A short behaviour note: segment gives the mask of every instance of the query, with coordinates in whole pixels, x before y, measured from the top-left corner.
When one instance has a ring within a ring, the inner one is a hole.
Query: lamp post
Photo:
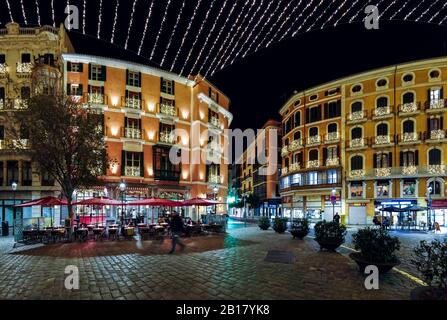
[[[213,189],[214,195],[214,201],[218,202],[217,201],[217,194],[219,190],[219,189],[216,185]],[[217,214],[217,204],[215,204],[214,213]]]
[[[121,207],[121,223],[122,231],[124,231],[124,199],[125,195],[126,185],[124,182],[122,182],[119,184],[119,188],[121,193],[122,206]]]
[[[333,206],[333,221],[335,216],[335,211],[336,195],[336,189],[334,189],[336,188],[332,189],[331,202]]]
[[[246,203],[247,195],[245,194],[243,195],[244,205],[244,227],[247,227],[247,212]]]
[[[12,182],[11,186],[13,193],[13,213],[14,223],[13,230],[13,234],[16,238],[17,240],[18,236],[16,233],[19,230],[16,230],[17,226],[16,209],[15,205],[16,199],[16,191],[18,186],[16,182]]]
[[[431,186],[430,185],[427,189],[427,205],[428,203],[427,210],[427,222],[428,230],[431,231],[431,206],[432,200],[431,195],[433,190]]]

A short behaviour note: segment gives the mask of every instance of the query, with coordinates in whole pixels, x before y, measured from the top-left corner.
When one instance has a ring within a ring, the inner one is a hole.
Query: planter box
[[[338,241],[330,240],[318,240],[314,239],[319,243],[321,249],[325,249],[330,251],[334,251],[344,243],[344,241],[342,241],[336,240]]]
[[[365,268],[370,265],[376,265],[378,269],[380,274],[383,274],[388,272],[396,266],[400,264],[400,262],[398,259],[396,262],[384,263],[379,263],[371,262],[367,261],[362,258],[361,253],[353,253],[349,254],[349,257],[357,263],[361,272],[364,273]]]
[[[295,240],[295,238],[297,238],[301,240],[308,235],[309,231],[297,230],[293,230],[293,228],[290,232]]]

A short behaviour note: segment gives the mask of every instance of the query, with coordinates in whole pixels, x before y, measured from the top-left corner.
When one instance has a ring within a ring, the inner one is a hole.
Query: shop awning
[[[433,209],[447,209],[447,200],[432,200],[431,207]]]

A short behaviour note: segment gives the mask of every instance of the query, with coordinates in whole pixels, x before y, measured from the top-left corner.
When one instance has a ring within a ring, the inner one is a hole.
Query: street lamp
[[[431,195],[433,190],[431,186],[430,185],[427,189],[427,205],[428,203],[427,210],[427,223],[428,229],[430,232],[431,228],[431,201],[432,203]]]
[[[119,188],[121,192],[122,203],[121,210],[122,210],[121,215],[121,221],[122,231],[124,231],[124,199],[125,195],[126,185],[124,182],[122,182],[119,184]]]
[[[335,211],[336,195],[336,190],[334,187],[332,190],[331,200],[333,207],[333,221],[335,216]]]
[[[13,214],[14,220],[13,235],[16,235],[16,224],[17,226],[16,217],[16,209],[15,205],[16,199],[16,192],[18,185],[16,182],[12,182],[11,186],[13,193]]]
[[[213,189],[214,195],[214,201],[218,202],[217,201],[217,194],[219,190],[219,189],[216,185]],[[214,213],[217,214],[217,204],[215,204]]]

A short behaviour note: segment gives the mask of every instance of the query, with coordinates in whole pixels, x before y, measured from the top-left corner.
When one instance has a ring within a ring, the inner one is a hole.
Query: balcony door
[[[180,164],[173,164],[170,160],[169,155],[171,148],[167,147],[158,146],[154,146],[153,153],[153,164],[155,176],[155,179],[159,180],[178,181],[180,177]]]

